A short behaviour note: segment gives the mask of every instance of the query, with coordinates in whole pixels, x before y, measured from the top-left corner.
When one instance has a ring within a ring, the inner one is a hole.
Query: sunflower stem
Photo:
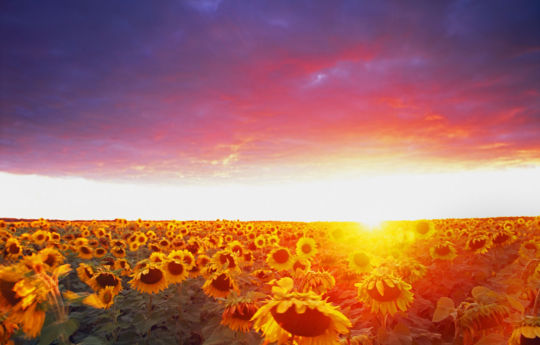
[[[149,297],[147,305],[147,316],[149,317],[151,316],[152,306],[152,294],[149,294]],[[146,343],[149,344],[149,340],[151,335],[151,327],[149,327],[146,336]]]
[[[533,307],[532,312],[534,316],[538,316],[538,308],[540,297],[540,287],[537,291],[534,304]]]

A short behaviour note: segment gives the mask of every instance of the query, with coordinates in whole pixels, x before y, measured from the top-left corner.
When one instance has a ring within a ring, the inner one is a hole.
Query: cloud
[[[537,164],[540,159],[540,96],[540,48],[539,5],[531,0],[509,5],[505,2],[473,3],[465,1],[436,2],[411,5],[396,1],[370,3],[322,1],[315,4],[288,1],[256,2],[211,1],[186,3],[164,2],[157,5],[96,2],[81,4],[69,2],[36,6],[22,1],[4,5],[0,34],[6,48],[2,54],[0,165],[1,171],[59,176],[73,175],[101,179],[163,179],[193,181],[228,179],[286,179],[329,174],[339,171],[429,170]]]

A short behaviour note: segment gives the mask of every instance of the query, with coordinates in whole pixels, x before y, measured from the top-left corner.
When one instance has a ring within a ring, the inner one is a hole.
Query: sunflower
[[[83,299],[83,303],[92,307],[100,309],[107,309],[111,307],[114,303],[114,297],[117,295],[114,290],[114,287],[108,286],[95,293],[91,294]]]
[[[335,279],[331,273],[324,271],[308,271],[303,275],[302,279],[302,283],[300,289],[303,292],[313,292],[322,295],[335,286]]]
[[[39,304],[45,301],[49,292],[49,287],[44,284],[42,280],[31,274],[28,270],[25,265],[17,265],[13,266],[0,266],[0,313],[8,315],[7,320],[16,324],[22,325],[22,331],[32,338],[36,337],[39,333],[43,325],[45,318],[45,311],[40,308]]]
[[[78,276],[81,281],[87,284],[92,279],[94,275],[94,271],[92,267],[84,263],[80,263],[77,269],[76,270]]]
[[[243,255],[244,249],[243,245],[238,241],[237,240],[230,242],[227,247],[229,248],[228,249],[239,257],[240,257]]]
[[[22,246],[20,245],[18,240],[16,238],[12,237],[6,241],[4,250],[5,252],[5,256],[9,259],[16,259],[22,254],[23,250]]]
[[[38,254],[42,262],[46,265],[49,270],[53,270],[54,269],[64,262],[64,257],[58,250],[51,248],[45,248],[41,250]]]
[[[539,242],[535,240],[529,240],[524,242],[523,242],[520,247],[519,252],[520,256],[524,258],[536,258],[540,257],[540,242]]]
[[[266,302],[255,314],[252,319],[254,329],[262,332],[266,342],[276,342],[283,344],[293,337],[298,345],[339,344],[338,339],[339,334],[347,334],[352,323],[336,307],[325,301],[318,295],[312,292],[303,293],[291,292],[293,285],[293,280],[287,277],[279,280],[272,289],[273,297]]]
[[[290,269],[293,263],[292,257],[288,249],[284,247],[279,247],[272,250],[268,255],[266,261],[269,266],[277,271]]]
[[[120,246],[116,246],[111,249],[111,253],[112,253],[114,257],[119,258],[123,258],[126,256],[126,252],[124,247]]]
[[[223,297],[227,296],[233,291],[239,292],[238,286],[233,278],[229,272],[225,271],[216,271],[206,280],[202,288],[204,292],[208,295],[216,298]]]
[[[152,263],[150,262],[143,267],[138,266],[141,268],[136,267],[135,272],[133,275],[133,279],[130,282],[131,286],[137,290],[141,292],[151,293],[152,294],[157,293],[167,288],[168,284],[166,277],[166,274],[162,267],[162,263]]]
[[[311,267],[311,262],[306,258],[300,257],[296,257],[293,259],[292,270],[296,273],[304,273],[310,271]]]
[[[49,234],[47,231],[39,230],[32,234],[32,242],[38,245],[40,245],[45,242],[49,239]]]
[[[172,259],[168,258],[163,264],[163,268],[165,272],[167,281],[171,284],[175,283],[179,283],[186,279],[188,275],[188,270],[182,261],[176,259]]]
[[[514,329],[510,338],[508,341],[508,345],[534,345],[540,343],[540,317],[536,316],[526,316],[521,322],[518,327]]]
[[[107,252],[108,251],[101,247],[99,247],[94,250],[94,254],[96,258],[100,258],[104,256]]]
[[[355,251],[350,254],[349,259],[349,267],[353,272],[357,273],[361,273],[370,271],[372,268],[370,257],[365,253],[361,251]]]
[[[78,254],[79,257],[83,259],[92,259],[93,255],[93,248],[87,245],[82,245],[77,248]]]
[[[414,225],[414,233],[421,237],[426,237],[430,235],[433,229],[433,223],[429,221],[425,220],[418,220]]]
[[[469,250],[474,252],[476,254],[483,254],[487,252],[490,246],[490,243],[489,238],[487,235],[479,234],[478,235],[472,236],[469,238],[466,245]]]
[[[463,306],[463,310],[458,310],[457,326],[463,330],[464,339],[464,343],[472,343],[472,341],[478,332],[484,332],[489,329],[502,327],[505,318],[509,316],[509,311],[508,307],[496,303],[482,304],[465,302],[461,304],[459,309]]]
[[[389,314],[393,315],[399,310],[406,311],[413,300],[413,293],[410,291],[412,286],[399,278],[389,274],[378,272],[374,272],[360,283],[355,284],[358,288],[358,296],[359,300],[370,306],[373,313],[380,313],[384,315]]]
[[[150,262],[159,263],[163,262],[165,261],[167,257],[166,254],[165,254],[161,252],[154,252],[150,255],[149,260]]]
[[[227,299],[222,316],[221,324],[227,326],[234,331],[249,332],[252,326],[251,319],[258,309],[256,305],[252,299],[247,297],[236,297]]]
[[[448,241],[442,241],[437,244],[431,247],[430,249],[430,253],[433,259],[446,260],[452,260],[457,256],[455,247],[454,247],[453,243],[452,243]]]
[[[497,231],[493,234],[492,239],[492,243],[497,246],[500,246],[510,244],[515,240],[515,237],[511,231],[505,229]]]
[[[173,259],[181,261],[186,269],[187,270],[194,268],[192,267],[196,265],[196,263],[195,259],[192,253],[186,250],[172,250],[167,257],[169,259]]]
[[[229,250],[227,249],[223,249],[225,250],[221,250],[214,254],[213,259],[213,263],[219,267],[219,269],[237,270],[238,268],[237,258],[235,254]]]
[[[92,277],[87,283],[94,291],[99,291],[109,286],[113,287],[115,294],[118,294],[122,288],[121,279],[111,272],[111,271],[103,269],[94,273]]]
[[[314,256],[317,252],[316,244],[314,239],[307,237],[302,237],[297,241],[296,248],[296,254],[301,257],[310,258]]]
[[[264,235],[260,235],[256,237],[254,241],[255,246],[260,249],[265,247],[266,245],[266,239]]]
[[[125,276],[129,276],[131,273],[131,269],[130,265],[127,260],[122,258],[123,259],[119,259],[115,260],[114,265],[114,270],[121,270],[121,275]]]

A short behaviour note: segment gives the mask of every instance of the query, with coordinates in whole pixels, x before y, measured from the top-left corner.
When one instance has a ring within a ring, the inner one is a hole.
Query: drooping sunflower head
[[[430,247],[430,253],[433,259],[446,260],[452,260],[457,256],[455,247],[454,247],[453,243],[452,243],[448,241],[442,241]]]
[[[81,281],[87,284],[92,279],[94,275],[94,271],[92,267],[84,263],[80,263],[77,269],[76,270],[78,276]]]
[[[465,338],[473,339],[476,334],[494,328],[496,329],[501,327],[504,321],[503,321],[509,314],[509,310],[506,306],[496,303],[483,304],[473,303],[462,303],[458,311],[457,325],[463,330]]]
[[[311,258],[312,257],[317,253],[317,249],[315,240],[311,238],[307,237],[303,237],[298,240],[298,241],[296,245],[296,254],[301,257],[307,258]]]
[[[64,257],[58,250],[51,248],[45,248],[39,252],[38,255],[42,261],[46,266],[49,270],[51,270],[55,268],[64,262]]]
[[[482,234],[478,234],[470,237],[467,242],[467,249],[477,254],[482,254],[487,252],[491,245],[490,238],[486,235]]]
[[[103,289],[109,286],[112,287],[116,294],[118,294],[122,288],[121,279],[108,269],[101,269],[94,273],[92,277],[87,283],[93,290],[98,292]]]
[[[525,316],[524,318],[517,327],[515,327],[509,340],[508,341],[508,345],[536,345],[540,343],[540,317],[536,316]]]
[[[229,297],[225,303],[225,308],[222,314],[221,324],[229,327],[234,331],[249,332],[252,326],[251,319],[258,309],[257,305],[251,298],[245,297],[238,297],[234,296],[233,299]]]
[[[205,282],[202,288],[205,293],[209,296],[217,298],[221,297],[222,298],[227,296],[233,291],[239,292],[239,290],[236,281],[228,271],[221,271],[221,270],[212,274]]]
[[[262,332],[266,342],[276,342],[283,343],[294,336],[298,344],[336,344],[339,334],[348,334],[348,329],[351,325],[350,321],[336,307],[325,301],[318,295],[312,292],[302,293],[292,292],[293,282],[291,278],[281,278],[273,288],[273,297],[266,302],[255,314],[252,319],[254,329]]]
[[[111,307],[114,303],[114,298],[117,294],[115,291],[113,286],[108,286],[95,293],[91,294],[85,298],[84,297],[83,303],[91,306],[95,308],[103,309],[107,309]]]
[[[233,270],[238,270],[238,266],[237,257],[234,253],[227,249],[223,249],[225,250],[221,250],[214,254],[213,259],[213,263],[221,270],[226,270],[224,269]]]
[[[167,288],[168,284],[165,272],[162,267],[162,263],[155,263],[149,262],[143,266],[138,264],[133,274],[133,278],[130,282],[131,286],[135,289],[141,292],[152,293],[152,294],[157,293]]]
[[[372,313],[380,313],[384,315],[389,314],[393,315],[399,311],[406,311],[409,307],[413,300],[413,294],[411,291],[411,285],[407,283],[400,278],[387,273],[377,272],[373,272],[370,276],[366,277],[361,283],[354,284],[358,287],[358,296],[359,300],[370,306]]]
[[[501,246],[510,244],[515,241],[516,238],[510,230],[502,229],[503,230],[496,231],[492,236],[492,241],[493,245],[497,246]]]
[[[303,274],[311,270],[311,263],[308,258],[300,257],[298,256],[293,258],[293,263],[291,268],[295,274]]]
[[[335,280],[334,276],[330,273],[326,271],[307,271],[303,276],[301,281],[304,283],[300,286],[299,290],[303,292],[313,292],[317,294],[324,294],[335,286]]]
[[[292,266],[293,262],[292,257],[289,251],[286,247],[277,247],[270,252],[267,257],[266,261],[269,266],[277,271],[286,270]]]

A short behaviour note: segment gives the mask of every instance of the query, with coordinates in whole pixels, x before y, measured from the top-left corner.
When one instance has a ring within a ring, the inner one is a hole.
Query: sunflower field
[[[540,217],[517,218],[454,219],[385,222],[373,230],[356,223],[325,222],[303,223],[296,222],[184,221],[129,221],[122,219],[104,221],[0,220],[0,344],[157,344],[211,345],[228,344],[367,345],[460,344],[469,345],[540,344]]]

